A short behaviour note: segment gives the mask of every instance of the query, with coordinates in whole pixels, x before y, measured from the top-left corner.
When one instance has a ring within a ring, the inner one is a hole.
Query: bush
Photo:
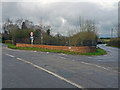
[[[110,41],[108,43],[109,46],[119,47],[120,49],[120,38],[114,38],[110,39]]]
[[[96,33],[92,31],[88,31],[90,32],[86,31],[82,32],[84,31],[80,32],[79,32],[71,37],[70,37],[69,41],[70,39],[70,45],[73,46],[96,46],[97,44],[97,40],[98,38]]]
[[[5,43],[12,44],[12,40],[5,40]]]

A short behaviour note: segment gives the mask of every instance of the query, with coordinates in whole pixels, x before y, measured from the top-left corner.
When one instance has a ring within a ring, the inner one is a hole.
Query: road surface
[[[3,73],[2,80],[3,78],[2,87],[5,88],[118,88],[118,48],[108,47],[104,45],[100,45],[98,46],[104,49],[109,53],[107,55],[97,56],[88,56],[74,55],[70,55],[59,53],[38,52],[36,51],[16,50],[10,49],[3,46],[2,51],[2,67]]]

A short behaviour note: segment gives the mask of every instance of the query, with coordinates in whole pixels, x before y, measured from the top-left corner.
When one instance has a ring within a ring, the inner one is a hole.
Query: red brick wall
[[[69,47],[70,46],[59,46],[45,45],[35,45],[31,46],[31,44],[22,44],[18,43],[17,42],[16,47],[34,47],[48,49],[55,49],[60,50],[71,51],[83,53],[94,52],[96,51],[96,47],[89,47],[85,46],[79,47],[74,47],[72,46],[70,50]]]

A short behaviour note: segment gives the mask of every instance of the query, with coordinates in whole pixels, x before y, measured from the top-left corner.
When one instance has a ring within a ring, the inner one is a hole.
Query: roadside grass
[[[40,51],[44,52],[48,52],[61,53],[67,54],[78,55],[90,55],[88,56],[97,55],[103,55],[107,54],[107,52],[100,48],[99,48],[95,51],[97,52],[87,53],[74,52],[61,50],[51,49],[46,49],[40,48],[26,47],[16,47],[16,46],[11,44],[7,44],[5,43],[8,47],[9,48],[14,49],[27,50]]]
[[[120,47],[108,45],[108,44],[105,46],[115,47],[116,48],[120,48]]]

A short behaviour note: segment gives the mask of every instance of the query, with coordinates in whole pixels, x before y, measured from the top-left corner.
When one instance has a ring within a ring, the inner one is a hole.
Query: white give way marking
[[[15,56],[8,54],[5,55],[12,57],[16,57]]]

